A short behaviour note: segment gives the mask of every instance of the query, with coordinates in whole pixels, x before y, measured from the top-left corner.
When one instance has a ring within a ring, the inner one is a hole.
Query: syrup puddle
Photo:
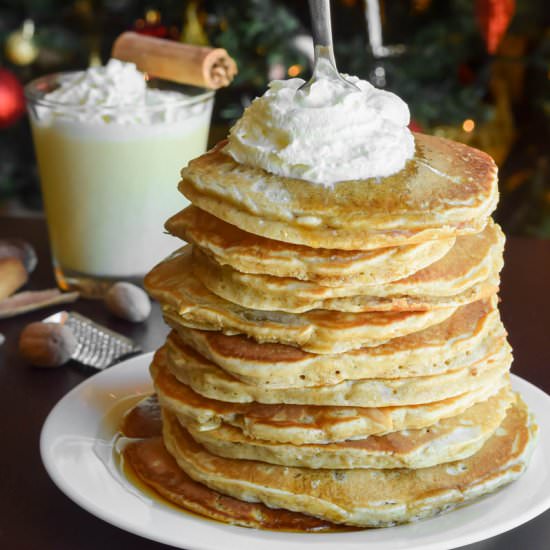
[[[92,450],[94,454],[100,461],[113,479],[126,491],[139,499],[146,504],[151,505],[156,504],[153,498],[147,496],[151,489],[147,490],[125,463],[124,456],[124,450],[128,444],[142,439],[127,437],[120,431],[125,417],[139,403],[152,395],[144,392],[144,394],[134,395],[122,398],[118,401],[114,405],[102,419]]]
[[[125,459],[124,452],[127,446],[134,442],[142,441],[152,436],[138,437],[129,437],[124,434],[125,420],[128,414],[134,410],[142,403],[146,403],[154,394],[147,392],[142,394],[127,396],[117,401],[102,419],[95,439],[92,448],[93,453],[103,465],[113,480],[128,493],[137,498],[144,504],[150,507],[163,508],[167,507],[181,514],[185,514],[218,524],[216,520],[197,514],[192,511],[174,504],[159,494],[140,479],[129,462]],[[150,427],[146,413],[144,418],[145,422],[141,427],[147,431]],[[134,422],[132,427],[140,427]]]
[[[160,410],[156,399],[149,392],[122,398],[116,402],[102,419],[95,439],[92,446],[92,451],[111,477],[124,491],[133,496],[150,509],[156,507],[169,508],[180,514],[185,514],[210,522],[219,524],[220,520],[200,514],[184,506],[178,506],[160,494],[152,487],[140,479],[130,462],[125,459],[125,449],[133,443],[157,437],[161,434]],[[302,528],[296,526],[294,519],[288,527],[278,526],[259,526],[255,528],[278,531],[315,534],[316,533],[340,533],[360,530],[357,528],[332,525],[326,523]],[[208,508],[209,498],[207,494],[205,504]],[[310,517],[306,523],[310,525],[311,520],[318,522]],[[197,504],[202,505],[204,501],[198,500]]]

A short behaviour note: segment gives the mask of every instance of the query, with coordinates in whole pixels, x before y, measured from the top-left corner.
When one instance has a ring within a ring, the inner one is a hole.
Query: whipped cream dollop
[[[91,67],[84,71],[62,75],[59,80],[59,87],[43,97],[48,110],[60,118],[85,122],[128,124],[151,124],[169,122],[185,118],[187,111],[181,108],[186,96],[179,92],[148,88],[143,72],[138,71],[135,64],[112,59],[105,66]]]
[[[318,79],[306,90],[298,90],[305,82],[299,78],[272,81],[264,95],[254,100],[231,130],[225,151],[240,163],[260,168],[277,175],[307,180],[319,184],[330,185],[339,181],[389,176],[401,170],[414,154],[414,138],[408,127],[410,114],[407,104],[394,94],[374,87],[368,82],[354,76],[342,75],[344,79],[354,84],[355,88],[347,86],[321,67],[317,73]]]

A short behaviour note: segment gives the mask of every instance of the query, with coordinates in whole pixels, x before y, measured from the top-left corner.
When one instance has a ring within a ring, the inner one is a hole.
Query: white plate
[[[61,399],[49,415],[42,430],[40,446],[43,463],[55,484],[73,501],[94,515],[125,530],[153,540],[189,550],[217,550],[230,548],[268,550],[316,548],[322,550],[385,550],[416,549],[429,550],[453,548],[485,539],[511,529],[537,516],[550,507],[550,397],[535,386],[513,375],[513,384],[535,414],[540,427],[540,437],[528,470],[519,480],[498,492],[470,505],[439,517],[397,527],[344,533],[308,534],[262,531],[226,525],[187,514],[142,495],[121,476],[116,476],[98,456],[104,442],[108,447],[122,413],[141,395],[152,391],[148,370],[152,354],[147,354],[126,361],[86,380]]]

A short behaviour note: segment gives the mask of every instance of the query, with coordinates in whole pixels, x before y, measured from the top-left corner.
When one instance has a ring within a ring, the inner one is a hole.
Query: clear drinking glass
[[[180,93],[169,105],[162,104],[133,107],[102,108],[91,118],[89,106],[49,101],[43,96],[57,88],[66,73],[57,73],[30,82],[25,89],[39,171],[56,279],[61,290],[77,289],[86,297],[100,297],[114,281],[125,280],[139,281],[150,268],[178,246],[177,241],[163,232],[163,223],[171,215],[186,206],[186,200],[177,190],[180,170],[192,159],[206,150],[214,92],[152,80],[147,85]]]

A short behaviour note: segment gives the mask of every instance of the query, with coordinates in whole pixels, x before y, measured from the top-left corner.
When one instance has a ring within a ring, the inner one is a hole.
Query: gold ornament
[[[185,22],[181,34],[180,41],[184,43],[199,45],[208,45],[208,38],[203,23],[201,14],[199,8],[199,3],[194,0],[187,4],[184,17]]]
[[[29,19],[24,21],[20,29],[12,32],[7,38],[5,46],[5,53],[8,60],[12,63],[21,66],[25,66],[34,62],[38,56],[39,50],[34,40],[35,26],[33,21]]]

